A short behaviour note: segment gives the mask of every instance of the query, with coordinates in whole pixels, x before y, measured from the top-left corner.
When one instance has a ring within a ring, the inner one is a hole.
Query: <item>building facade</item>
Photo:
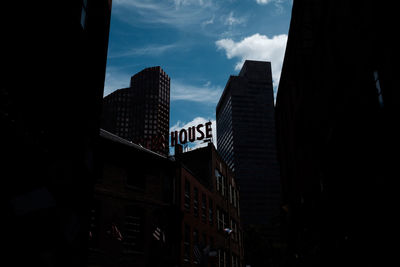
[[[210,266],[221,267],[226,266],[239,267],[244,266],[243,236],[240,218],[239,195],[239,190],[232,172],[227,165],[218,154],[212,143],[211,143],[206,147],[183,153],[176,152],[175,156],[177,167],[177,176],[180,181],[179,185],[178,196],[182,213],[181,244],[181,266]]]
[[[170,78],[163,70],[158,66],[145,69],[131,77],[130,87],[117,90],[104,98],[103,103],[103,110],[102,127],[106,130],[135,143],[143,146],[163,155],[168,155],[170,95]]]
[[[102,129],[100,134],[99,157],[102,167],[99,171],[100,176],[96,183],[94,197],[90,211],[89,248],[89,266],[174,266],[178,265],[180,222],[175,203],[174,195],[175,167],[174,163],[166,157],[141,147]]]
[[[22,3],[9,2],[5,6],[5,10],[18,10],[18,24],[7,23],[2,36],[9,41],[3,43],[8,53],[3,58],[3,65],[7,66],[0,92],[0,112],[1,138],[2,176],[7,193],[5,194],[6,214],[5,226],[8,230],[3,238],[6,250],[4,260],[15,266],[31,265],[40,266],[85,266],[87,257],[88,227],[87,212],[94,185],[94,172],[96,165],[95,147],[98,139],[107,54],[111,7],[111,0],[86,0],[51,2],[51,9],[47,1],[29,1]]]
[[[295,1],[293,5],[292,16],[276,104],[276,114],[279,154],[283,188],[283,198],[286,208],[288,249],[286,266],[382,266],[395,264],[398,260],[394,248],[389,245],[398,223],[393,212],[398,201],[393,177],[399,176],[393,152],[398,150],[398,129],[394,126],[397,119],[399,92],[396,85],[398,46],[398,40],[390,33],[397,30],[394,26],[397,11],[394,6],[374,1]]]

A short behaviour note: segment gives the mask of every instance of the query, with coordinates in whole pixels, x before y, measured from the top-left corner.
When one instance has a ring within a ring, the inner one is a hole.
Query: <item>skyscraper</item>
[[[117,90],[104,98],[102,128],[130,141],[139,144],[156,152],[164,155],[168,155],[169,118],[170,96],[170,77],[164,72],[160,66],[145,69],[131,77],[130,87]]]
[[[250,224],[267,224],[276,214],[276,210],[279,206],[280,188],[279,171],[276,154],[273,95],[271,67],[270,62],[252,61],[247,60],[238,76],[230,76],[216,109],[217,125],[217,135],[218,149],[222,156],[234,171],[241,189],[243,222]]]
[[[244,226],[244,247],[246,264],[253,266],[267,266],[280,260],[275,257],[280,253],[275,248],[279,246],[280,183],[279,168],[276,155],[273,90],[271,68],[270,62],[252,61],[246,60],[238,76],[230,76],[216,109],[218,150],[223,158],[234,172],[240,188],[242,221]]]

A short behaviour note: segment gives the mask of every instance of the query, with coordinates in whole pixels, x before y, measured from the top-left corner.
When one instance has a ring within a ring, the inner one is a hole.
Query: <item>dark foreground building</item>
[[[163,155],[168,155],[169,147],[169,123],[170,101],[170,77],[158,66],[144,69],[131,77],[130,87],[117,90],[104,98],[103,105],[102,128],[119,136]]]
[[[280,196],[281,188],[276,149],[273,90],[271,68],[270,62],[254,61],[246,60],[238,76],[230,76],[216,109],[218,150],[222,157],[234,172],[240,188],[241,198],[241,211],[245,234],[245,248],[246,264],[253,266],[269,266],[277,261],[279,252],[275,248],[279,247],[279,221],[281,201]]]
[[[398,63],[398,39],[394,34],[397,30],[394,26],[398,11],[393,4],[374,1],[332,1],[294,0],[290,29],[276,104],[276,117],[284,201],[287,209],[288,241],[287,266],[394,266],[398,260],[396,246],[391,241],[399,225],[395,213],[398,196],[395,178],[400,176],[397,168],[399,131],[397,125],[399,109],[399,92],[396,77],[395,67]]]
[[[166,266],[175,266],[179,262],[178,257],[180,246],[180,218],[174,196],[175,172],[175,164],[167,158],[110,133],[102,129],[100,134],[99,157],[101,164],[100,177],[97,181],[95,188],[95,195],[91,208],[89,239],[90,254],[89,259],[89,266],[141,266],[145,267]]]
[[[60,1],[39,1],[7,2],[2,9],[11,16],[4,16],[2,42],[5,53],[2,59],[4,70],[0,94],[0,120],[1,174],[4,192],[2,196],[5,200],[3,214],[5,231],[2,240],[4,262],[11,266],[86,266],[88,235],[88,207],[94,184],[94,170],[97,166],[94,151],[98,137],[108,44],[108,38],[111,8],[111,0],[92,0],[78,1],[62,0]]]

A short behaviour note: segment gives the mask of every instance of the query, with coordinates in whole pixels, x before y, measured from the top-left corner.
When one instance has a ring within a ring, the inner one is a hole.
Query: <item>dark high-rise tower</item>
[[[252,61],[246,60],[238,76],[230,76],[216,109],[218,150],[223,158],[234,172],[240,189],[241,201],[241,216],[244,228],[244,241],[245,261],[246,265],[257,266],[275,266],[280,260],[279,216],[280,212],[280,182],[279,169],[277,161],[275,138],[274,107],[272,78],[270,62]]]
[[[158,66],[145,69],[131,77],[130,87],[117,90],[104,98],[103,106],[104,114],[103,113],[102,128],[128,140],[141,145],[161,154],[168,155],[169,119],[170,95],[170,77]]]
[[[246,224],[268,224],[277,213],[280,197],[280,188],[279,171],[276,154],[272,76],[270,62],[252,61],[246,61],[239,75],[230,77],[227,83],[216,110],[217,124],[217,133],[218,149],[222,156],[235,173],[240,186],[242,211],[243,219]]]

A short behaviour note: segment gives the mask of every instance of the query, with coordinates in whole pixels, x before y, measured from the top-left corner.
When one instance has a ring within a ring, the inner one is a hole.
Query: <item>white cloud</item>
[[[227,17],[225,19],[224,24],[227,25],[231,26],[244,23],[245,21],[245,19],[243,18],[238,18],[234,17],[234,13],[232,10]]]
[[[209,119],[207,119],[203,117],[196,117],[191,121],[186,123],[184,122],[179,121],[174,125],[170,128],[170,132],[175,131],[179,131],[182,129],[188,129],[189,127],[196,126],[200,124],[204,124],[207,122],[211,121],[212,123],[211,128],[212,126],[212,137],[214,145],[216,146],[216,120],[214,119],[207,118]],[[188,142],[189,148],[194,149],[207,146],[207,143],[203,143],[202,139],[199,141],[195,141],[194,143],[190,144]]]
[[[149,0],[145,1],[141,0],[113,0],[113,13],[117,15],[119,19],[136,26],[137,21],[144,23],[157,25],[158,24],[164,24],[178,28],[186,28],[192,25],[199,25],[210,18],[210,14],[214,13],[216,7],[215,6],[212,0],[167,0],[163,1],[155,0]]]
[[[212,4],[212,0],[174,0],[174,3],[176,7],[191,5],[197,5],[202,7],[211,5]]]
[[[275,0],[256,0],[257,4],[261,4],[262,5],[270,3],[274,1]]]
[[[284,13],[284,3],[286,2],[290,2],[288,3],[292,4],[293,0],[256,0],[257,4],[262,5],[272,4],[272,2],[275,7],[275,10],[276,14],[280,14]]]
[[[202,21],[202,25],[203,27],[211,24],[215,24],[214,23],[215,16],[212,16],[212,18],[203,22]]]
[[[144,56],[142,55],[151,56],[158,56],[164,53],[165,52],[178,48],[180,46],[177,44],[169,44],[167,45],[150,45],[143,47],[135,48],[131,48],[126,50],[122,52],[111,52],[109,56],[109,58],[129,57],[130,56]]]
[[[209,82],[208,82],[202,86],[191,85],[174,80],[171,79],[171,87],[170,91],[171,95],[171,101],[183,100],[187,101],[198,102],[202,102],[207,103],[216,104],[219,99],[223,88],[218,86],[214,86]]]
[[[217,48],[225,50],[228,59],[239,58],[239,60],[235,66],[235,70],[240,70],[245,60],[252,60],[271,61],[272,75],[275,88],[279,83],[279,82],[286,45],[287,39],[287,34],[276,35],[271,38],[265,35],[257,34],[259,33],[249,36],[237,42],[228,38],[219,40],[216,42]]]

